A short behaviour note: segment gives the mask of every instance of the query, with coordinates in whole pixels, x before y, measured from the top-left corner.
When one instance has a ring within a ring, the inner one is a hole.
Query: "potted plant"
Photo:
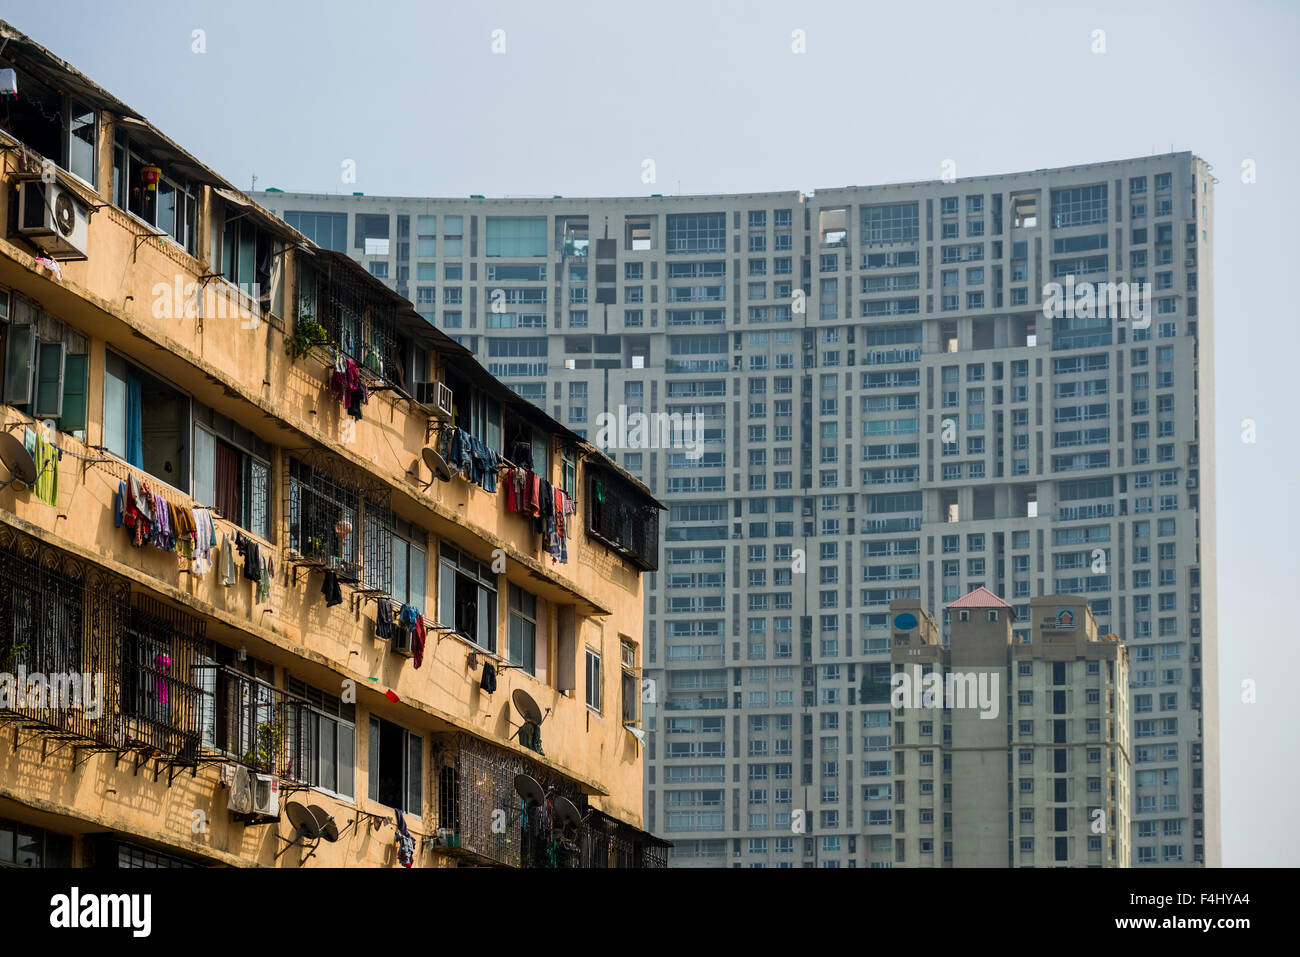
[[[304,310],[299,313],[292,336],[286,336],[285,345],[286,354],[296,359],[301,359],[307,356],[313,348],[325,345],[328,341],[327,331],[315,318],[309,310]]]

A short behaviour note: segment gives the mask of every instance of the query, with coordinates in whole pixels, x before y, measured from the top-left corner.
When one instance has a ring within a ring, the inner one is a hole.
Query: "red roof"
[[[951,608],[1012,608],[1013,606],[1003,600],[986,588],[981,586],[946,607]]]

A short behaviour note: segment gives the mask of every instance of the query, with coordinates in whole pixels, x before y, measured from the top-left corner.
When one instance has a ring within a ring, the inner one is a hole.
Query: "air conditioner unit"
[[[275,820],[280,817],[279,800],[279,781],[274,776],[252,772],[245,768],[237,767],[230,784],[230,792],[228,796],[228,810],[234,815],[251,819],[252,823]]]
[[[448,419],[452,418],[453,392],[447,385],[441,382],[416,382],[415,386],[417,402],[431,409],[440,417]]]
[[[414,656],[413,641],[413,630],[396,624],[393,629],[390,641],[390,649],[393,653],[400,654],[410,657]]]
[[[18,229],[21,234],[51,256],[58,259],[87,258],[89,210],[75,194],[57,183],[30,180],[20,184]]]

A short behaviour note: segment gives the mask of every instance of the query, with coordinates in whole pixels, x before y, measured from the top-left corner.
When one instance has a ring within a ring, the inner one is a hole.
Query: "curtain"
[[[142,385],[140,380],[132,375],[128,375],[127,384],[126,425],[126,458],[129,464],[137,468],[143,468],[142,421]]]
[[[235,522],[239,521],[238,508],[239,460],[239,453],[233,448],[221,442],[216,442],[214,460],[214,505],[222,517]]]

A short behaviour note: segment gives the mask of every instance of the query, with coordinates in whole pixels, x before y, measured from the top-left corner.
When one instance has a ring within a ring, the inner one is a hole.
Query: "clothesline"
[[[201,508],[207,511],[215,524],[225,526],[233,533],[247,534],[239,525],[232,520],[224,518],[213,506],[206,506],[194,501],[155,476],[134,467],[116,457],[91,457],[67,450],[67,454],[86,461],[89,465],[98,465],[118,479],[126,481],[133,475],[141,480],[149,483],[151,493],[161,496],[175,508]]]

